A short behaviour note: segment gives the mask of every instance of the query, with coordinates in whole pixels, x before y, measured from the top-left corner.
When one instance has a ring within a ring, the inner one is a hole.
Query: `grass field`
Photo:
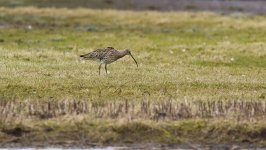
[[[61,9],[25,7],[11,9],[2,7],[0,11],[0,97],[2,101],[1,111],[15,110],[15,104],[7,104],[8,101],[17,101],[17,103],[30,103],[35,101],[46,106],[47,100],[56,103],[62,101],[82,101],[90,104],[100,102],[102,106],[108,106],[119,101],[126,101],[139,107],[144,106],[143,101],[148,99],[154,106],[167,100],[178,102],[198,101],[203,102],[257,102],[253,105],[239,104],[239,109],[245,108],[242,112],[248,111],[250,107],[256,112],[257,104],[261,105],[261,114],[259,119],[253,114],[237,120],[235,114],[220,118],[193,117],[189,119],[172,119],[165,121],[157,121],[137,115],[130,119],[124,116],[113,119],[108,115],[103,119],[96,116],[70,114],[57,117],[40,118],[30,117],[24,114],[21,118],[16,117],[7,115],[0,123],[0,139],[9,139],[1,143],[2,145],[17,140],[22,143],[26,143],[32,137],[31,141],[41,141],[53,137],[58,140],[63,133],[70,142],[76,137],[83,138],[92,142],[113,143],[134,143],[142,140],[147,142],[180,143],[202,142],[207,143],[223,142],[254,143],[265,144],[266,127],[263,121],[265,116],[266,88],[266,17],[241,14],[234,14],[224,15],[207,12],[196,13],[188,12],[157,12],[145,11],[141,12],[106,10],[74,9]],[[79,60],[79,55],[107,46],[111,46],[119,49],[130,48],[139,64],[138,69],[130,57],[126,57],[108,66],[111,74],[98,76],[98,63],[91,61],[83,62]],[[31,105],[25,105],[27,113],[31,111]],[[191,110],[199,106],[191,104]],[[132,110],[139,110],[132,106]],[[215,136],[222,134],[220,138]]]

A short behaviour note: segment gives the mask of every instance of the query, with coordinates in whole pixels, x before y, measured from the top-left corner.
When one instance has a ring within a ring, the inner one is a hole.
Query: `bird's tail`
[[[89,59],[88,56],[88,54],[83,54],[85,55],[80,55],[80,59],[82,60],[86,60]]]
[[[80,54],[80,59],[87,60],[94,59],[92,58],[90,53],[87,54],[81,55]]]
[[[79,60],[81,61],[85,60],[85,55],[80,55]]]

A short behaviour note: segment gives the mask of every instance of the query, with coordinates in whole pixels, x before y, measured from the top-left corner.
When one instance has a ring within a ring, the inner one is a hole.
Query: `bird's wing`
[[[93,51],[84,55],[79,56],[82,57],[86,59],[97,59],[101,60],[105,57],[113,53],[115,53],[116,50],[112,47],[108,47],[104,48],[100,48]]]
[[[96,53],[98,54],[96,54],[98,59],[100,59],[100,60],[109,55],[115,52],[116,50],[112,47],[105,47],[107,48],[97,49],[94,51],[92,52]]]
[[[106,49],[115,49],[112,47],[106,47]]]

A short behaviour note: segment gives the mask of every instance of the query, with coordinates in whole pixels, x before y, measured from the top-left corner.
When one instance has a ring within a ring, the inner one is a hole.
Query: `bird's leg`
[[[106,74],[108,74],[107,71],[107,64],[105,64],[105,68]]]
[[[100,63],[98,70],[99,68],[99,74],[100,76],[100,72],[102,63]]]

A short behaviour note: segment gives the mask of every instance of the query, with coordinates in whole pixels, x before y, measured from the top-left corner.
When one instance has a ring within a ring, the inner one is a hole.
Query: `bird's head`
[[[137,62],[131,53],[130,49],[126,49],[123,51],[127,54],[125,55],[130,55],[135,62],[138,68],[138,63]]]
[[[126,54],[127,55],[131,55],[131,53],[130,49],[126,49],[124,50]]]

